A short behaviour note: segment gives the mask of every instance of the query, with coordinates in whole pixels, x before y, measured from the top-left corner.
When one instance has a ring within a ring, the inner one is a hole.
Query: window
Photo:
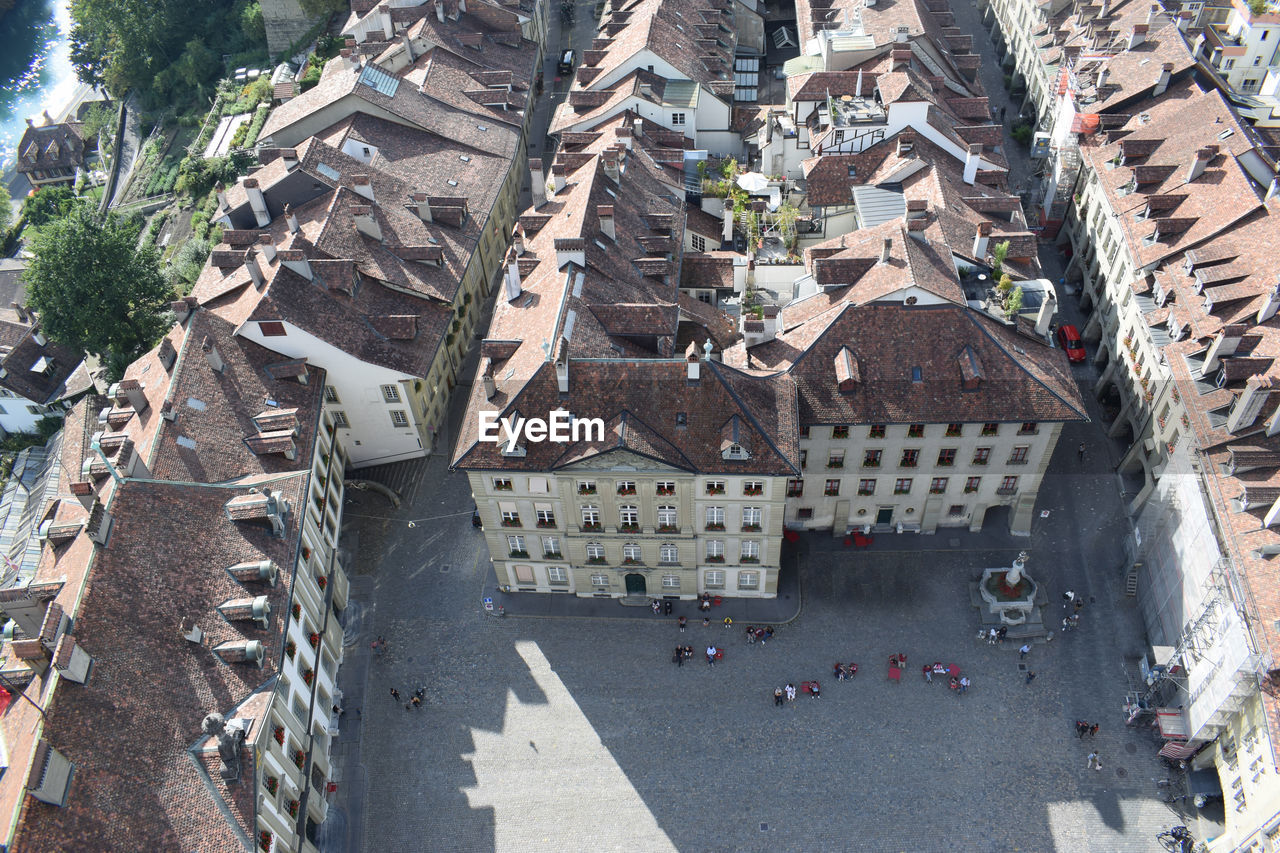
[[[741,590],[754,590],[758,588],[759,578],[759,572],[739,572],[738,577],[738,588]]]
[[[590,577],[590,581],[593,586],[600,587],[608,587],[610,584],[609,578],[605,575],[601,574],[592,574]]]
[[[501,507],[501,512],[502,524],[505,526],[512,526],[516,527],[521,526],[518,511],[513,504],[508,505],[504,503]]]
[[[349,421],[344,411],[336,410],[331,413],[335,426],[339,428],[349,428]]]
[[[872,439],[883,439],[886,435],[886,425],[882,424],[874,424],[869,427],[868,437]]]
[[[723,561],[724,550],[722,541],[716,540],[708,540],[706,544],[706,552],[708,560],[715,561]]]
[[[808,507],[803,507],[797,509],[797,518],[801,520],[813,519],[813,509]]]
[[[684,126],[686,122],[686,114],[683,112],[672,112],[671,118],[672,126],[677,127]]]
[[[966,507],[963,505],[951,505],[949,509],[949,516],[954,517],[963,517],[966,513]]]
[[[878,449],[867,449],[864,453],[863,467],[880,467],[881,461],[882,451]]]
[[[725,493],[725,485],[724,481],[708,481],[706,485],[706,493],[709,495],[717,495]]]
[[[900,467],[916,467],[918,463],[919,449],[904,449],[900,461]]]
[[[948,478],[942,477],[940,478],[933,478],[931,482],[930,489],[930,494],[941,494],[945,492],[948,482]]]
[[[568,578],[566,569],[562,567],[548,567],[547,571],[548,575],[548,583],[555,585],[568,585]]]
[[[924,434],[924,424],[912,424],[908,426],[908,438],[922,438]]]
[[[968,477],[963,492],[968,493],[977,492],[980,486],[981,478],[979,477]]]
[[[1028,456],[1029,446],[1015,446],[1011,452],[1008,464],[1026,464],[1028,460]]]
[[[659,562],[665,564],[674,564],[678,563],[678,547],[672,544],[661,544],[659,550]]]
[[[706,243],[705,238],[697,234],[691,234],[691,244],[694,251],[700,253],[705,252],[706,248]]]
[[[285,336],[287,333],[283,322],[275,321],[259,321],[260,334],[264,337]]]
[[[549,509],[535,509],[537,527],[554,527],[556,523],[553,510]]]
[[[985,465],[989,462],[991,451],[991,447],[980,447],[975,449],[974,456],[972,462],[975,465]]]
[[[909,494],[912,483],[912,478],[900,478],[895,481],[895,487],[894,494],[898,495],[903,494]]]
[[[846,425],[832,426],[832,439],[847,439],[849,434],[849,427]]]
[[[864,496],[874,495],[876,486],[876,479],[861,479],[859,483],[857,495]]]
[[[336,389],[330,385],[326,385],[324,391],[324,401],[327,403],[332,403],[336,404],[340,402]]]
[[[759,562],[760,556],[760,545],[758,541],[754,540],[744,540],[741,546],[741,562]]]
[[[409,426],[409,421],[406,412],[402,410],[390,410],[390,417],[394,427],[405,427]]]
[[[827,466],[829,468],[843,468],[844,465],[845,453],[842,449],[838,451],[831,451],[828,457]]]
[[[676,486],[674,481],[658,481],[655,485],[656,494],[660,496],[667,496],[674,495]]]
[[[1038,434],[1038,425],[1034,422],[1027,422],[1021,424],[1019,431],[1019,435]]]
[[[743,531],[757,531],[761,529],[762,521],[762,509],[759,507],[744,507],[742,511],[743,527]]]
[[[525,541],[523,535],[508,535],[507,538],[510,552],[512,557],[527,557],[528,555],[525,549]]]
[[[583,495],[596,494],[597,488],[594,481],[580,481],[578,485],[578,494]]]
[[[806,439],[810,438],[810,427],[807,425],[803,425],[799,427],[799,437],[802,439]]]
[[[800,449],[800,467],[804,470],[807,466],[807,449]]]
[[[617,495],[632,495],[636,494],[636,485],[634,481],[619,481],[617,484]]]
[[[619,513],[620,525],[624,531],[638,529],[638,507],[631,505],[624,505],[619,508]]]
[[[542,543],[543,553],[545,557],[552,558],[559,558],[562,554],[558,537],[542,537]]]
[[[595,506],[584,506],[582,509],[582,519],[584,527],[591,529],[598,529],[600,525],[600,515],[599,508]]]
[[[725,575],[725,571],[715,570],[710,570],[705,572],[704,579],[704,583],[707,588],[711,588],[720,589],[724,587]]]
[[[624,564],[634,564],[641,562],[641,548],[638,544],[628,543],[623,546],[622,551]]]
[[[988,422],[983,424],[981,431],[981,435],[985,437],[988,436],[994,436],[998,434],[999,424],[997,423]]]
[[[604,547],[601,543],[589,543],[586,547],[586,553],[589,561],[596,561],[603,562],[605,558]]]
[[[511,478],[495,478],[493,480],[493,486],[496,491],[511,491],[513,487]]]
[[[787,497],[798,497],[803,496],[804,480],[800,479],[795,479],[787,481]]]
[[[838,479],[828,479],[825,484],[824,495],[827,496],[839,496],[840,482],[842,482]]]
[[[945,434],[948,437],[959,437],[962,433],[962,424],[958,423],[948,423]]]
[[[706,530],[724,530],[725,515],[723,507],[714,506],[706,508]]]
[[[938,466],[954,466],[957,450],[952,448],[947,448],[939,450],[939,455],[937,461]]]
[[[1012,494],[1017,490],[1018,476],[1008,476],[1003,478],[1001,485],[998,491],[999,494]]]
[[[399,388],[396,384],[386,384],[381,386],[381,391],[385,403],[397,403],[401,400]]]
[[[675,575],[664,575],[662,578],[662,586],[664,590],[679,590],[681,586],[681,582],[679,576]]]
[[[743,488],[743,494],[747,496],[755,496],[762,495],[763,491],[763,481],[745,481]]]
[[[750,458],[750,454],[741,445],[734,443],[727,448],[724,453],[724,458],[731,460],[745,460]]]
[[[658,506],[657,515],[658,528],[662,532],[675,531],[677,523],[677,511],[675,506],[667,505]]]

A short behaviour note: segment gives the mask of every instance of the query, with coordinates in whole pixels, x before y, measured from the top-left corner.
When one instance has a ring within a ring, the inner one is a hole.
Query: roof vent
[[[180,623],[179,629],[182,637],[189,642],[198,645],[202,644],[204,633],[194,620],[188,617],[183,617]]]

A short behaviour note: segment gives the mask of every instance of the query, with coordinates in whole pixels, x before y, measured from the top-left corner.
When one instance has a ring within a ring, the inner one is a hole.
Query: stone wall
[[[302,10],[298,0],[259,0],[265,21],[269,53],[273,61],[282,58],[282,54],[295,42],[304,36],[315,22]]]

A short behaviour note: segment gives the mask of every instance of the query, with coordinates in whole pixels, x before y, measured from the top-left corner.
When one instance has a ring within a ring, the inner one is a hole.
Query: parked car
[[[1077,363],[1085,361],[1086,353],[1078,330],[1073,324],[1060,326],[1057,332],[1057,337],[1070,362]]]
[[[572,73],[574,68],[575,58],[575,54],[573,50],[564,50],[560,57],[557,68],[558,73],[563,75]]]

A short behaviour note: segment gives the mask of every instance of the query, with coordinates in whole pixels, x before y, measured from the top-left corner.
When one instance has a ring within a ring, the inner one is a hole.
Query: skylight
[[[324,163],[319,163],[316,168],[319,173],[330,180],[336,181],[340,180],[340,174],[338,171]]]
[[[380,93],[389,96],[394,96],[398,88],[399,79],[389,74],[379,67],[371,63],[365,65],[357,81],[362,83]]]

